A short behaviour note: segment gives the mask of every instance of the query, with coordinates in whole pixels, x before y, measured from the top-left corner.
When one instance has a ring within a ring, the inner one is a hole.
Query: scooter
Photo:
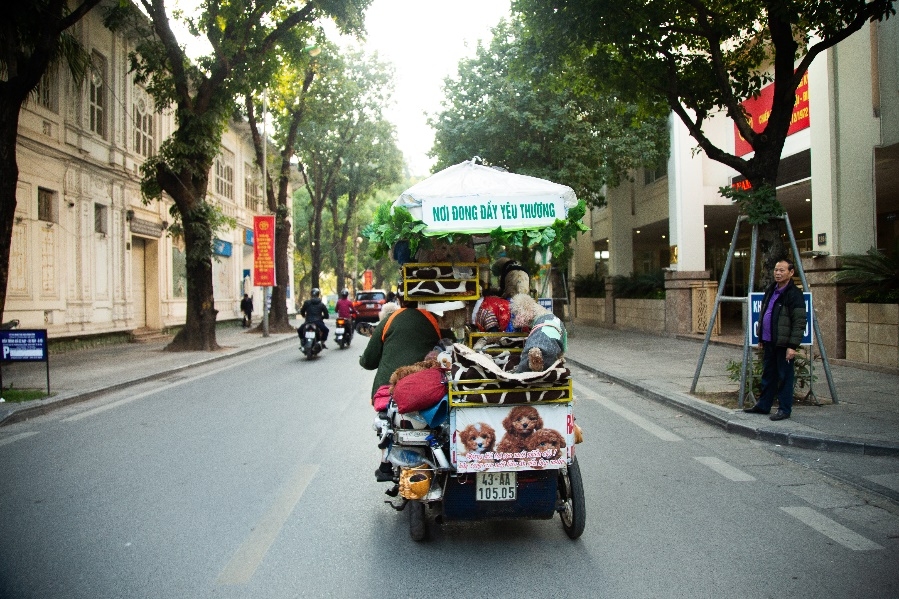
[[[307,359],[313,359],[320,353],[323,348],[323,343],[320,330],[316,324],[311,322],[301,324],[297,329],[301,344],[300,349]]]
[[[340,348],[343,349],[350,346],[353,335],[353,319],[337,317],[336,320],[336,326],[334,330],[334,339]]]

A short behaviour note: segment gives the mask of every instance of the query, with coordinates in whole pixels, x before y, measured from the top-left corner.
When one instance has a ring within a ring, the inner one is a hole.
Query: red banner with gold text
[[[253,285],[263,287],[270,287],[275,286],[275,218],[273,214],[264,216],[254,216],[253,228],[254,232],[254,254]]]
[[[761,132],[767,125],[773,103],[774,83],[763,87],[758,97],[745,100],[742,104],[749,117],[749,124],[756,133]],[[795,102],[792,115],[791,124],[786,135],[791,135],[810,126],[809,105],[809,85],[808,74],[806,73],[795,92]],[[742,137],[734,124],[735,140],[735,156],[743,156],[753,151],[751,145]]]

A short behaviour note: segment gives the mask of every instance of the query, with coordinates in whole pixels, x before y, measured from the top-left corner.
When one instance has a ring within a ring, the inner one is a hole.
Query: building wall
[[[143,203],[140,192],[139,166],[176,127],[171,111],[155,112],[150,98],[128,71],[129,40],[111,32],[103,26],[101,12],[94,10],[74,30],[97,61],[101,73],[77,89],[60,68],[21,113],[17,154],[20,171],[5,314],[8,319],[19,319],[22,328],[46,328],[51,338],[132,330],[141,327],[159,328],[183,324],[187,312],[183,278],[183,248],[167,234],[170,201]],[[213,262],[216,305],[219,319],[237,318],[244,288],[243,271],[252,268],[252,247],[245,243],[245,229],[252,228],[252,217],[262,206],[247,200],[246,177],[259,179],[246,126],[235,123],[223,136],[223,148],[234,156],[233,193],[230,199],[215,191],[215,172],[210,179],[210,198],[239,223],[236,229],[220,232],[218,238],[231,244],[231,257],[220,256]],[[263,305],[260,292],[255,305]]]

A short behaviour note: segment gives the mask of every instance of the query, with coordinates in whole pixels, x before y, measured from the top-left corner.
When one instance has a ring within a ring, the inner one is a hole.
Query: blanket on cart
[[[505,370],[489,356],[475,351],[462,344],[456,343],[452,347],[453,358],[450,381],[453,400],[473,403],[496,404],[515,404],[564,399],[570,399],[570,389],[569,384],[570,372],[563,364],[563,360],[559,359],[542,372],[527,372],[517,373]]]

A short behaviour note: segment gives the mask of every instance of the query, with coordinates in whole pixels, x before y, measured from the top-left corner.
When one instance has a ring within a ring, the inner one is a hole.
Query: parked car
[[[355,295],[355,300],[353,305],[358,314],[356,318],[357,322],[377,322],[381,308],[386,302],[387,298],[387,292],[382,289],[372,289],[374,290],[358,291]]]

